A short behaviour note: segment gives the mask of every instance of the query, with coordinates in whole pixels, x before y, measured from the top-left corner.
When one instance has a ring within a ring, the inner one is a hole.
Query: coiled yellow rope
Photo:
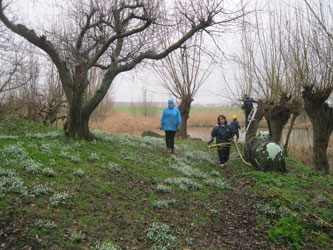
[[[241,153],[237,144],[237,142],[233,141],[231,142],[221,143],[217,144],[209,145],[208,146],[209,149],[214,147],[223,146],[229,145],[233,144],[235,147],[243,163],[249,166],[253,166],[248,162],[243,159],[245,158],[243,158]]]

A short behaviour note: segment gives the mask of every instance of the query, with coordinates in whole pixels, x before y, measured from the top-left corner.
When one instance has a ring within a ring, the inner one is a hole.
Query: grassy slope
[[[216,166],[216,151],[208,151],[206,145],[200,141],[177,141],[177,155],[170,155],[165,152],[164,140],[160,139],[96,133],[102,140],[91,142],[67,140],[59,131],[13,117],[6,117],[0,124],[0,214],[0,247],[10,249],[18,249],[29,246],[35,249],[95,249],[95,245],[108,242],[119,246],[123,249],[147,249],[153,246],[172,244],[177,249],[188,247],[192,249],[279,249],[287,247],[307,249],[329,249],[332,231],[320,221],[306,213],[310,212],[323,219],[332,225],[333,221],[332,202],[332,193],[333,183],[332,176],[323,176],[291,159],[287,159],[288,174],[262,173],[246,167],[241,162],[234,153],[231,166],[223,171]],[[168,230],[162,225],[148,236],[147,232],[154,222],[170,226]],[[170,192],[162,192],[158,187],[159,183],[171,187]],[[298,205],[307,206],[307,211]],[[182,181],[181,185],[175,185],[177,181]]]

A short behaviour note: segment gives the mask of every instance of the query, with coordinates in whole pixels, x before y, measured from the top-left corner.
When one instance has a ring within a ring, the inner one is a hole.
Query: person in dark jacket
[[[215,136],[216,138],[216,144],[223,143],[231,142],[231,139],[233,135],[232,131],[229,124],[228,123],[226,117],[223,115],[219,115],[217,119],[218,124],[214,127],[211,133],[211,138],[208,144],[211,144],[214,140]],[[225,145],[223,146],[219,146],[218,149],[218,154],[221,168],[227,165],[227,162],[229,158],[230,150],[230,146],[232,145]]]
[[[257,103],[258,102],[246,95],[243,100],[243,104],[241,108],[244,110],[245,114],[245,128],[249,127],[248,126],[249,121],[248,117],[249,119],[249,114],[250,114],[253,108],[253,103]]]
[[[161,119],[160,124],[161,125],[161,129],[165,131],[166,140],[166,144],[168,152],[170,152],[175,153],[174,146],[174,138],[177,130],[178,131],[179,131],[181,124],[181,118],[180,111],[174,106],[174,102],[171,98],[168,102],[168,107],[164,109]]]
[[[234,121],[230,122],[230,126],[233,134],[232,138],[233,137],[236,135],[236,142],[239,138],[239,132],[240,126],[238,121],[237,120],[237,116],[235,115],[233,116],[233,120]]]

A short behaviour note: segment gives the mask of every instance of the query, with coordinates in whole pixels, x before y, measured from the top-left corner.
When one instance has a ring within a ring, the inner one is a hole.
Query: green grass
[[[255,182],[254,191],[260,193],[265,197],[272,200],[267,204],[256,206],[259,216],[261,216],[262,224],[269,224],[268,239],[269,242],[285,242],[289,248],[304,249],[305,245],[303,241],[308,237],[315,239],[319,245],[318,247],[324,249],[328,249],[332,247],[333,201],[332,193],[333,187],[333,180],[332,175],[326,175],[320,172],[315,171],[312,166],[305,166],[299,162],[291,158],[286,158],[286,165],[288,169],[288,173],[270,173],[257,171],[249,167],[244,167],[241,169],[234,169],[235,174],[249,179]]]
[[[83,141],[74,141],[65,137],[61,130],[49,128],[11,116],[6,116],[0,123],[0,211],[0,233],[7,237],[0,237],[0,245],[6,248],[20,249],[28,246],[34,249],[93,249],[98,245],[118,246],[124,248],[149,249],[162,244],[175,246],[176,249],[190,248],[199,249],[204,245],[210,244],[207,235],[216,236],[211,229],[211,224],[222,225],[227,217],[224,213],[229,206],[221,206],[221,201],[230,202],[229,197],[241,204],[237,209],[256,209],[259,220],[270,244],[281,244],[286,247],[295,248],[303,247],[310,242],[314,246],[324,248],[331,243],[332,232],[321,222],[305,213],[311,212],[331,224],[333,223],[332,208],[332,193],[333,183],[332,176],[324,176],[292,159],[287,159],[288,174],[284,174],[259,172],[245,166],[237,159],[231,162],[234,178],[228,178],[222,170],[218,168],[216,150],[209,151],[206,144],[197,140],[176,140],[177,156],[166,153],[164,139],[109,134],[93,131],[100,140],[91,142]],[[262,203],[255,208],[249,207],[252,201],[238,200],[239,184],[242,179],[256,182],[251,192],[255,192],[263,198]],[[169,185],[168,193],[158,191],[159,185]],[[219,244],[215,243],[209,249],[220,249]],[[290,234],[293,224],[298,233]],[[160,227],[154,228],[152,223],[162,223]],[[307,212],[297,204],[307,207]],[[169,179],[175,180],[168,184]]]

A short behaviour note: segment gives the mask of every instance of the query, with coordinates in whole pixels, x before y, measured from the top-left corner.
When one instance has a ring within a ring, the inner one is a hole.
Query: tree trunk
[[[323,171],[326,173],[330,172],[329,171],[329,166],[326,151],[327,151],[329,139],[332,131],[332,129],[327,127],[327,123],[315,122],[317,123],[313,123],[313,159],[314,165],[317,170]]]
[[[249,142],[251,138],[252,138],[256,136],[259,124],[263,117],[263,107],[264,109],[263,102],[260,100],[259,99],[257,106],[257,111],[254,117],[254,119],[251,123],[246,133],[245,142]]]
[[[81,65],[76,66],[75,71],[75,75],[74,75],[72,96],[69,103],[69,107],[68,118],[64,127],[65,132],[66,136],[70,137],[74,139],[80,139],[91,140],[94,138],[89,129],[89,121],[91,112],[85,111],[83,107],[87,102],[85,94],[85,83],[87,80],[87,72],[84,64],[79,64]]]
[[[189,119],[189,115],[191,107],[191,104],[193,100],[192,98],[184,98],[180,100],[182,101],[181,102],[178,108],[180,112],[182,121],[180,131],[178,132],[178,136],[180,136],[184,139],[186,139],[188,138],[187,129],[187,120]]]
[[[331,93],[332,91],[332,86],[325,89],[317,90],[319,89],[314,90],[314,86],[305,86],[302,95],[304,102],[304,108],[311,121],[313,129],[313,162],[315,169],[327,173],[329,172],[329,166],[327,156],[327,150],[329,139],[333,129],[333,109],[329,107],[326,101]]]
[[[299,113],[293,113],[292,116],[289,128],[288,127],[288,131],[285,142],[283,147],[285,156],[288,156],[288,152],[289,142],[292,130],[293,130],[293,127],[297,117],[298,117]]]
[[[272,137],[272,140],[278,144],[280,144],[281,139],[284,126],[286,125],[290,117],[291,112],[289,108],[284,106],[283,107],[283,104],[273,108],[270,117],[270,129],[271,129],[270,133]]]
[[[90,132],[88,123],[89,125],[90,114],[88,113],[83,112],[83,99],[84,97],[83,92],[74,91],[73,94],[74,95],[70,104],[69,111],[68,110],[67,120],[64,126],[65,135],[74,139],[81,139],[90,140],[94,139],[93,135]]]
[[[90,140],[94,139],[94,136],[90,133],[89,126],[89,116],[83,115],[78,107],[74,107],[76,108],[71,108],[68,115],[68,118],[64,126],[65,134],[69,137],[75,139],[81,139]]]

